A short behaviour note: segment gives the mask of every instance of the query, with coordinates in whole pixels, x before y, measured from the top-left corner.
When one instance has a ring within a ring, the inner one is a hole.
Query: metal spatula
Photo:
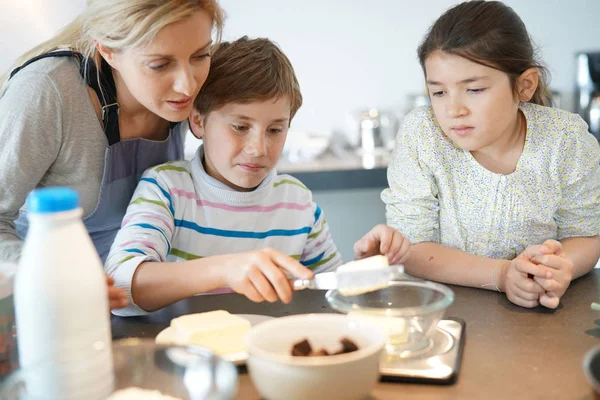
[[[307,280],[293,280],[293,290],[312,289],[324,290],[333,289],[338,289],[342,295],[347,296],[356,295],[380,289],[389,286],[389,282],[399,278],[403,275],[404,269],[402,265],[397,265],[378,268],[350,271],[335,271],[316,274],[313,279]]]

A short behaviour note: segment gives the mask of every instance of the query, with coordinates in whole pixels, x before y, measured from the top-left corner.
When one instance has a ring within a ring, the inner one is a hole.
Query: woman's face
[[[211,43],[212,18],[204,11],[198,11],[186,19],[163,27],[148,45],[116,52],[105,49],[101,53],[113,69],[118,89],[119,104],[121,111],[134,113],[145,109],[168,121],[176,122],[184,120],[190,115],[194,99],[207,78],[210,65],[209,51]]]

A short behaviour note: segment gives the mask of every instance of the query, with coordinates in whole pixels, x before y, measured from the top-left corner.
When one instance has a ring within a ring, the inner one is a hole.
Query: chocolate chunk
[[[293,345],[291,353],[294,356],[312,357],[313,356],[327,356],[343,354],[353,352],[358,350],[358,346],[354,342],[348,338],[344,337],[339,341],[342,345],[342,349],[334,353],[330,353],[325,349],[321,349],[317,351],[313,351],[308,339],[306,339]]]
[[[291,353],[294,356],[309,356],[312,351],[311,345],[310,344],[307,339],[293,345],[293,347]]]
[[[351,340],[347,338],[342,338],[340,341],[342,345],[342,352],[345,353],[353,352],[358,350],[358,346]]]

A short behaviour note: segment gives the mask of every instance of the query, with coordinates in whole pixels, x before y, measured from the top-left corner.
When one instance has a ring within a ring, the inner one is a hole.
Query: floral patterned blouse
[[[548,239],[561,239],[569,237],[600,235],[600,147],[596,138],[590,134],[584,121],[577,115],[561,110],[522,102],[519,107],[528,121],[524,150],[513,173],[506,175],[491,172],[479,164],[470,153],[455,146],[443,133],[435,119],[431,107],[422,107],[414,110],[404,120],[388,170],[389,187],[383,191],[381,196],[386,205],[387,223],[401,232],[414,243],[435,242],[480,256],[502,259],[513,259],[528,246],[542,243]]]

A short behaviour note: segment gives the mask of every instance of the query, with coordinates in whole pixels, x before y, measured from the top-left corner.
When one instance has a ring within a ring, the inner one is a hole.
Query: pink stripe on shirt
[[[174,188],[170,188],[169,191],[171,195],[176,195],[190,199],[195,199],[198,206],[218,208],[229,211],[240,212],[269,212],[278,209],[285,209],[304,210],[311,207],[311,203],[300,204],[296,203],[282,202],[267,206],[245,206],[241,207],[228,205],[223,203],[218,203],[205,200],[199,200],[196,195],[196,193],[191,192],[187,192],[183,190]]]

